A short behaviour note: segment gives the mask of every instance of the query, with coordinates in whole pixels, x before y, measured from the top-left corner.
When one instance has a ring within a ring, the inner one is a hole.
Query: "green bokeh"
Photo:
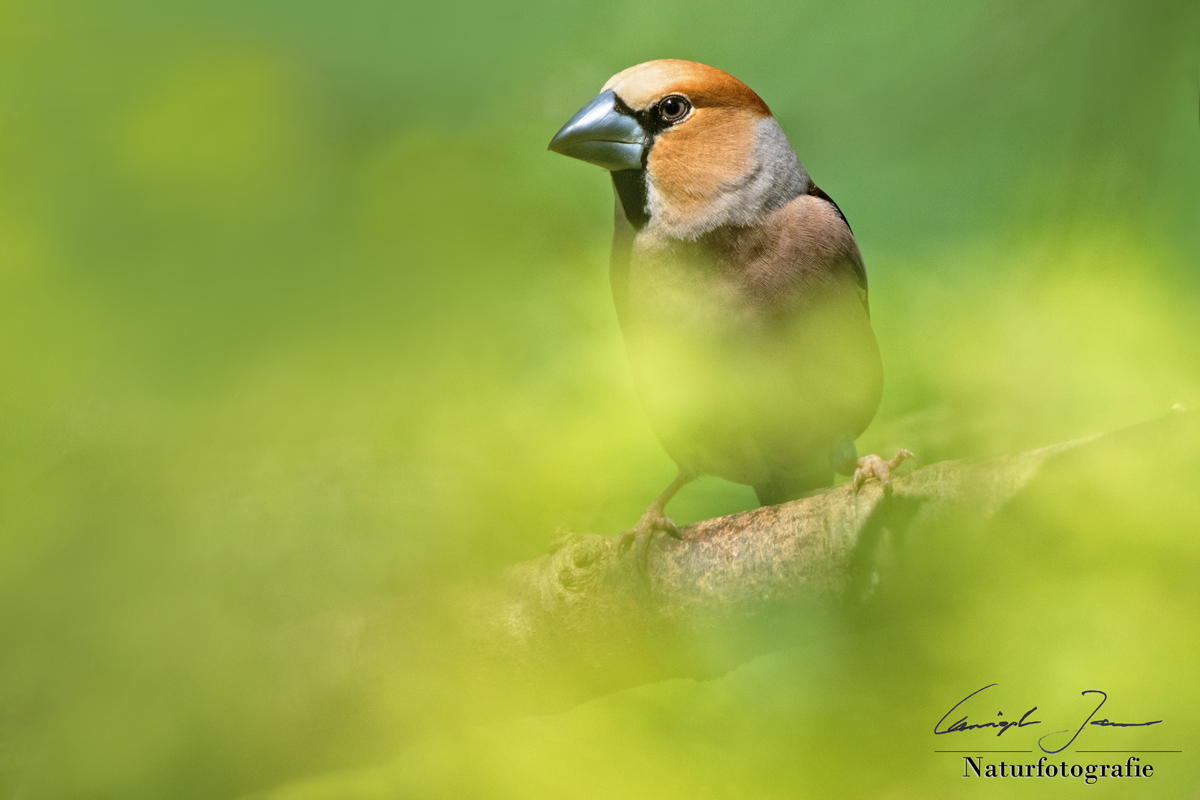
[[[637,405],[608,291],[607,260],[613,198],[603,171],[545,152],[550,135],[617,70],[649,58],[687,57],[727,69],[754,87],[773,109],[809,171],[849,216],[866,259],[887,380],[883,404],[859,451],[915,450],[923,462],[1031,447],[1127,425],[1200,400],[1200,8],[1193,2],[618,2],[585,6],[538,0],[527,3],[0,3],[0,795],[22,798],[636,797],[926,797],[1017,788],[952,782],[958,768],[933,758],[925,733],[948,696],[989,681],[1062,698],[1093,682],[1172,717],[1171,744],[1200,748],[1200,697],[1193,686],[1200,615],[1196,464],[1148,459],[1100,465],[1075,488],[1032,498],[985,529],[935,532],[886,600],[814,623],[806,646],[758,659],[717,680],[653,683],[546,717],[505,718],[498,699],[443,664],[440,592],[543,552],[557,526],[612,535],[628,525],[674,474]],[[670,507],[680,523],[753,507],[751,489],[706,478],[686,488]],[[1193,796],[1200,772],[1188,755],[1160,768],[1162,796]],[[382,618],[396,631],[382,648],[355,649],[356,620]],[[1021,787],[1139,797],[1135,786]]]

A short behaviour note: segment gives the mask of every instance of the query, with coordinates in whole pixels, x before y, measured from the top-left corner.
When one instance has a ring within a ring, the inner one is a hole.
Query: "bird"
[[[550,140],[549,150],[608,169],[615,197],[610,277],[614,303],[639,398],[655,435],[678,468],[678,475],[619,540],[620,552],[634,545],[643,555],[657,532],[680,539],[679,528],[666,513],[667,502],[687,483],[705,474],[752,486],[762,506],[786,502],[833,483],[835,473],[852,476],[854,492],[874,477],[890,492],[890,473],[913,453],[903,448],[889,461],[877,455],[858,456],[855,442],[877,412],[883,389],[883,361],[871,326],[866,269],[850,225],[838,205],[813,182],[766,103],[746,84],[720,69],[687,60],[661,59],[635,65],[615,74]]]

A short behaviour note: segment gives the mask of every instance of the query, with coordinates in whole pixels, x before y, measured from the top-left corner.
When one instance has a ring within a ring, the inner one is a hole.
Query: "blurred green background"
[[[1111,717],[1163,714],[1171,724],[1114,745],[1184,748],[1158,767],[1153,796],[1195,796],[1200,738],[1197,462],[1172,456],[1103,464],[1078,487],[1035,498],[989,526],[931,533],[931,543],[884,601],[813,625],[810,642],[709,681],[676,680],[640,687],[549,716],[506,718],[463,652],[445,656],[441,595],[504,565],[541,555],[557,526],[612,535],[629,525],[674,473],[637,407],[607,284],[612,192],[602,170],[545,152],[549,137],[620,68],[661,56],[702,60],[740,76],[769,103],[807,168],[847,213],[866,259],[887,380],[883,405],[859,452],[912,448],[922,461],[1013,451],[1127,425],[1200,400],[1200,7],[1193,1],[808,2],[410,3],[355,2],[60,3],[0,2],[0,796],[16,798],[595,798],[922,797],[1008,794],[1146,796],[1150,789],[1117,783],[1018,786],[963,782],[954,756],[933,756],[932,723],[956,698],[993,681],[1044,704],[1098,684],[1127,701]],[[751,489],[707,478],[686,488],[670,507],[681,523],[755,506]],[[356,620],[384,618],[390,634],[360,648]]]

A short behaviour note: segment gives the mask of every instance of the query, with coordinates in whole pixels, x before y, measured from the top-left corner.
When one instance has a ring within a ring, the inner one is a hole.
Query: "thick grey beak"
[[[635,118],[618,110],[613,92],[609,90],[599,94],[569,120],[552,139],[548,149],[555,152],[595,164],[611,171],[643,168],[642,158],[647,136]]]

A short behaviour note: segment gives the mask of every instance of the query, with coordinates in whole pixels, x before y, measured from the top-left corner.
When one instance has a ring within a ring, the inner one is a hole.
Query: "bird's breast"
[[[656,241],[652,236],[638,236],[630,253],[622,324],[635,381],[652,426],[670,455],[683,467],[751,484],[807,458],[827,455],[828,441],[839,436],[857,436],[870,420],[878,400],[881,370],[873,333],[856,290],[798,262],[769,280],[754,271],[756,242],[743,242],[732,248],[711,242]]]

